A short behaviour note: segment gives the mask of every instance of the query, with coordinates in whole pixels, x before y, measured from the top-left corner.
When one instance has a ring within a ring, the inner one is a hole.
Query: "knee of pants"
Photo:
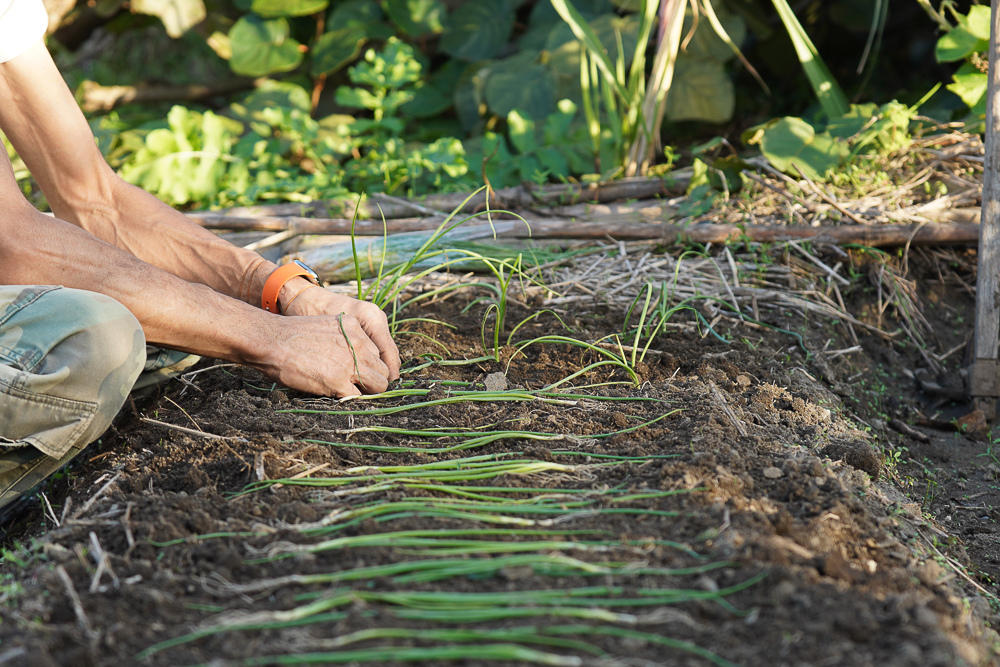
[[[108,427],[127,397],[144,366],[146,358],[145,338],[140,323],[126,307],[109,297],[79,290],[65,289],[50,294],[60,299],[71,299],[76,329],[58,345],[69,348],[77,363],[71,371],[71,384],[83,383],[88,388],[83,391],[92,391],[93,400],[98,406],[94,424],[88,429],[91,439],[95,439]],[[61,355],[54,349],[50,356],[57,364]],[[89,439],[77,446],[88,444]]]
[[[145,341],[140,324],[128,309],[109,297],[81,290],[58,289],[44,294],[5,325],[8,334],[14,329],[19,330],[15,359],[25,361],[6,370],[15,374],[10,384],[28,394],[53,399],[36,401],[33,410],[19,409],[21,426],[14,430],[25,432],[1,435],[17,440],[23,439],[52,455],[65,447],[83,447],[97,438],[108,427],[127,397],[145,362]],[[82,410],[71,410],[74,405],[90,405],[85,418]],[[54,405],[67,406],[64,412],[54,409]]]

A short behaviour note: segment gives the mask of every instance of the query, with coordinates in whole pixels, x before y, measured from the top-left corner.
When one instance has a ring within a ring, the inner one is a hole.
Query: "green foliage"
[[[368,49],[363,60],[348,71],[353,87],[344,86],[336,91],[340,104],[370,112],[373,118],[331,117],[320,122],[310,117],[310,94],[300,86],[285,82],[266,82],[240,102],[231,105],[224,115],[174,106],[165,122],[128,130],[112,115],[91,124],[103,152],[126,180],[145,189],[172,205],[224,206],[250,204],[262,200],[308,201],[345,195],[350,190],[392,192],[405,188],[407,192],[468,188],[472,183],[463,179],[469,171],[462,142],[454,137],[440,137],[428,143],[404,141],[406,120],[398,116],[403,105],[416,99],[423,86],[422,67],[410,45],[391,37],[382,51]]]
[[[233,159],[228,155],[243,127],[208,111],[203,114],[176,105],[168,114],[166,127],[153,129],[147,133],[129,161],[123,164],[120,174],[127,181],[137,185],[173,205],[214,198],[219,192],[227,167],[227,160]]]
[[[414,100],[422,86],[422,67],[411,46],[391,37],[381,52],[370,49],[365,53],[364,61],[349,69],[349,78],[357,87],[343,86],[337,89],[336,98],[340,105],[372,111],[373,119],[358,119],[343,127],[343,132],[350,136],[351,152],[361,156],[345,164],[345,179],[355,191],[378,191],[393,192],[404,186],[411,192],[428,188],[443,189],[447,181],[460,178],[468,172],[464,149],[460,140],[450,137],[442,137],[427,145],[408,144],[399,138],[407,123],[396,115],[403,105]]]
[[[305,94],[302,90],[289,90],[291,83],[256,92],[230,109],[230,113],[241,118],[242,122],[207,111],[200,112],[175,105],[169,113],[166,126],[125,131],[115,139],[107,141],[114,128],[114,120],[97,123],[96,129],[102,150],[124,179],[150,192],[171,205],[219,205],[250,204],[262,199],[281,199],[304,201],[344,194],[340,174],[336,169],[335,142],[321,135],[319,124],[308,116],[308,112],[287,106],[272,106],[274,98],[293,100]]]
[[[989,44],[991,16],[990,6],[984,5],[973,5],[967,15],[958,14],[950,3],[946,4],[955,17],[956,25],[951,25],[942,14],[931,14],[939,19],[939,23],[946,32],[937,42],[935,52],[938,63],[964,61],[953,77],[953,82],[946,88],[955,93],[970,110],[971,115],[978,117],[985,114],[987,81],[986,68],[986,54]]]
[[[253,77],[265,76],[269,74],[293,70],[302,62],[303,58],[299,43],[290,37],[290,28],[286,17],[266,20],[252,14],[239,18],[229,35],[232,45],[232,54],[230,65],[234,72],[241,75]]]
[[[509,141],[502,135],[492,132],[485,133],[483,137],[467,141],[470,163],[476,165],[486,159],[486,176],[493,187],[505,187],[523,182],[545,183],[551,180],[564,181],[576,174],[586,173],[593,167],[593,156],[586,128],[577,123],[577,106],[570,100],[566,99],[558,102],[557,111],[538,123],[527,114],[515,109],[507,115]],[[610,152],[608,135],[604,143],[605,152]]]
[[[789,117],[774,120],[749,130],[743,136],[744,144],[760,145],[761,151],[776,168],[795,176],[801,174],[813,180],[823,180],[849,158],[861,155],[883,155],[906,148],[910,142],[909,125],[916,113],[916,107],[908,107],[894,101],[880,107],[874,104],[851,105],[848,112],[833,118],[825,125],[813,125],[799,118]]]

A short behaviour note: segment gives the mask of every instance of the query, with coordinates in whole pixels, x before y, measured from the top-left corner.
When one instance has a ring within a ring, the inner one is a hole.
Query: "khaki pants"
[[[147,348],[141,326],[129,310],[115,300],[96,293],[53,286],[0,286],[0,507],[10,503],[67,463],[108,428],[138,379],[145,385],[171,377],[168,369],[184,368],[198,359],[179,352]]]

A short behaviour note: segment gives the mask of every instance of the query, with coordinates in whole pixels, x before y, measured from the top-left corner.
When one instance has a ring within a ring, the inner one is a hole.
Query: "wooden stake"
[[[998,338],[1000,334],[1000,153],[998,143],[1000,127],[1000,49],[1000,11],[997,0],[992,0],[992,9],[985,133],[985,153],[982,203],[981,232],[979,242],[976,315],[976,359],[969,372],[969,388],[975,404],[990,420],[995,419],[997,399],[1000,395],[1000,365],[998,361]]]

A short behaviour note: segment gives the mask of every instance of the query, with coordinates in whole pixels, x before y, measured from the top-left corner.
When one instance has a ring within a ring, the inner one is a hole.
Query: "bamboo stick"
[[[774,242],[805,239],[838,245],[857,244],[873,247],[900,246],[908,243],[912,246],[972,244],[978,242],[980,225],[971,223],[933,223],[898,225],[805,226],[704,224],[684,226],[670,224],[568,221],[560,219],[540,218],[523,221],[505,220],[501,222],[513,223],[512,228],[498,236],[509,238],[566,239],[662,240],[666,243],[720,243],[729,241]],[[300,234],[347,235],[351,233],[351,220],[295,217],[235,218],[221,216],[215,219],[205,218],[198,220],[207,227],[278,232],[288,230]],[[353,232],[358,236],[377,236],[435,229],[442,223],[438,220],[409,218],[396,220],[357,220]],[[474,225],[463,225],[469,227],[485,224],[485,220]]]

